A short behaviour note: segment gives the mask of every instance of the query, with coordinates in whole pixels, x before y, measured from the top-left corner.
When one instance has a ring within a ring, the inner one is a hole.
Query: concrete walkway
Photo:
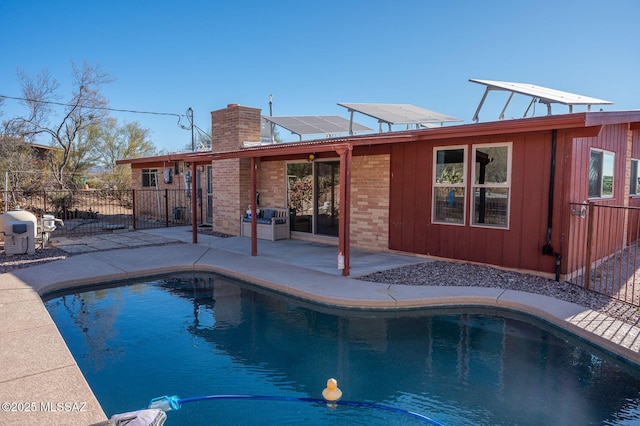
[[[221,238],[198,234],[198,244],[192,244],[191,228],[181,227],[112,234],[75,239],[53,238],[57,247],[79,254],[70,258],[17,271],[0,276],[0,362],[0,403],[10,403],[0,411],[0,424],[39,424],[74,425],[98,423],[106,418],[39,297],[51,291],[174,271],[209,271],[222,273],[310,301],[331,306],[390,309],[445,306],[490,306],[515,310],[532,314],[597,344],[640,365],[640,329],[579,306],[544,296],[515,291],[488,288],[409,286],[365,282],[342,276],[337,268],[337,247],[295,240],[273,242],[258,241],[258,257],[250,257],[250,240],[246,238]],[[364,275],[372,272],[426,261],[418,257],[353,250],[351,260],[352,276]],[[25,410],[24,402],[32,403],[30,412]]]

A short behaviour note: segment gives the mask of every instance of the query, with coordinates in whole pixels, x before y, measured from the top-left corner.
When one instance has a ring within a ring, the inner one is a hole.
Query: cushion
[[[266,219],[261,217],[257,217],[259,218],[256,218],[256,223],[261,224],[271,224],[271,219]],[[243,220],[243,222],[249,223],[251,222],[251,218],[249,217],[244,217]]]
[[[276,215],[276,211],[271,209],[265,209],[263,212],[263,216],[261,216],[265,219],[267,219],[270,221]]]

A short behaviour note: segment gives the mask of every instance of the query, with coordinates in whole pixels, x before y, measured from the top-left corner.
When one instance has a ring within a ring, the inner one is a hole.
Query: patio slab
[[[0,383],[69,366],[76,365],[54,324],[50,323],[25,329],[14,326],[12,331],[0,333],[0,346],[2,350],[0,354],[0,366],[11,366],[11,368],[0,368]],[[20,338],[28,335],[28,339]],[[46,352],[46,356],[39,355]]]
[[[2,335],[23,330],[30,330],[49,325],[52,323],[49,315],[47,311],[41,303],[37,303],[38,300],[36,292],[25,290],[10,290],[0,292],[0,307],[2,310],[2,318],[6,320],[3,324],[0,334],[0,340]],[[21,292],[17,296],[15,292]],[[1,357],[4,352],[0,352]]]
[[[106,417],[99,403],[90,390],[86,381],[76,364],[23,377],[7,382],[0,382],[0,401],[14,405],[16,411],[5,411],[0,414],[0,425],[46,425],[67,426],[90,425],[104,421]],[[25,409],[24,402],[29,403],[29,408]],[[17,403],[23,403],[21,408]]]
[[[91,258],[89,254],[82,254],[53,262],[15,271],[11,274],[3,274],[6,275],[12,275],[28,285],[41,295],[53,291],[64,288],[69,288],[104,281],[112,281],[126,278],[126,272],[119,268],[113,266],[104,262],[98,262]]]

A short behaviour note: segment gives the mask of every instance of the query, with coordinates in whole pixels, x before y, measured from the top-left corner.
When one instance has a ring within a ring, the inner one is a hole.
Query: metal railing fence
[[[87,234],[113,231],[120,229],[143,229],[187,225],[191,225],[191,194],[184,190],[156,189],[147,190],[51,190],[30,192],[16,191],[3,191],[2,212],[18,207],[31,212],[39,218],[46,213],[64,221],[64,226],[60,226],[55,230],[55,235]],[[203,218],[201,191],[196,192],[198,211],[198,223]]]
[[[571,203],[569,225],[569,246],[566,281],[636,306],[640,306],[640,251],[638,246],[640,234],[640,208],[636,207],[599,205],[592,203]]]

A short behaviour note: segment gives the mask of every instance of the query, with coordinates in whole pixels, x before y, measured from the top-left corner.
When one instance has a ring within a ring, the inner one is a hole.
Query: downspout
[[[552,129],[552,148],[551,155],[550,178],[549,188],[548,211],[548,225],[546,237],[546,242],[542,249],[542,255],[554,256],[556,260],[555,276],[555,280],[559,282],[560,278],[561,254],[554,251],[554,250],[551,244],[551,237],[553,218],[554,191],[555,183],[555,170],[556,156],[557,134],[557,129]]]

